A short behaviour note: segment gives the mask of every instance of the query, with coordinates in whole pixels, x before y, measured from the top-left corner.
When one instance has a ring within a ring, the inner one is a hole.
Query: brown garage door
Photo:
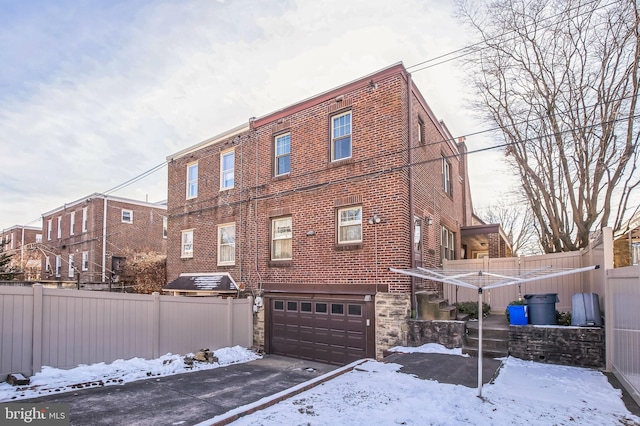
[[[334,364],[343,365],[370,356],[367,351],[367,324],[369,324],[365,303],[356,301],[350,301],[272,298],[270,302],[270,353]]]

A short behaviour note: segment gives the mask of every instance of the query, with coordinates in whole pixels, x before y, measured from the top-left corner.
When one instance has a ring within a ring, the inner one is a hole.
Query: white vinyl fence
[[[607,303],[605,320],[607,343],[607,370],[612,371],[629,392],[638,404],[640,404],[640,265],[607,270]]]
[[[237,345],[251,348],[253,332],[252,299],[162,296],[158,294],[144,295],[43,288],[39,283],[29,287],[0,287],[0,380],[4,380],[8,374],[18,372],[28,375],[38,372],[43,365],[60,368],[71,368],[81,364],[87,364],[139,357],[149,359],[156,358],[167,353],[184,354],[204,349],[212,350]]]
[[[604,237],[596,238],[588,248],[580,251],[523,257],[471,259],[464,260],[445,261],[443,266],[444,270],[457,270],[490,272],[513,276],[517,276],[532,270],[549,267],[554,270],[563,269],[572,269],[596,265],[601,267],[596,270],[538,280],[517,285],[496,288],[486,291],[483,296],[485,302],[489,304],[493,313],[504,313],[510,302],[517,300],[527,294],[538,294],[557,293],[559,301],[556,306],[557,310],[564,312],[571,312],[572,295],[578,293],[598,293],[602,308],[605,295],[604,288],[604,276],[606,268],[613,268],[613,260],[605,256],[608,250],[612,252],[612,236],[610,230],[605,230]],[[451,303],[470,301],[478,302],[477,291],[448,284],[444,284],[443,288],[444,296]]]

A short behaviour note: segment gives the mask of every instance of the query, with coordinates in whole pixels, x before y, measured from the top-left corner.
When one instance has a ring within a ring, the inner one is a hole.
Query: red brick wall
[[[406,268],[411,267],[412,215],[409,210],[407,80],[401,72],[376,81],[377,89],[369,87],[368,80],[344,93],[342,103],[332,99],[306,103],[306,108],[295,111],[278,121],[259,120],[259,124],[248,131],[170,161],[168,180],[169,229],[168,242],[168,279],[172,280],[181,273],[227,271],[237,280],[256,287],[261,283],[313,284],[324,283],[376,283],[376,277],[393,292],[408,292],[412,283],[408,277],[387,271],[389,267]],[[423,265],[432,266],[439,260],[439,224],[442,218],[457,227],[463,220],[458,160],[452,157],[454,191],[451,198],[441,191],[441,154],[450,155],[454,153],[423,106],[414,98],[413,132],[417,132],[418,115],[424,118],[427,143],[413,149],[414,212],[424,219],[428,215],[435,217],[431,227],[423,226]],[[336,207],[350,203],[362,205],[363,242],[348,251],[336,247]],[[352,110],[352,159],[330,163],[330,117],[333,111]],[[278,266],[270,262],[270,218],[288,212],[292,215],[293,259]],[[217,267],[217,223],[236,223],[236,265]],[[291,132],[291,173],[285,177],[273,178],[273,135],[284,131]],[[220,152],[235,146],[235,189],[219,192]],[[187,164],[198,161],[198,198],[185,201]],[[194,258],[180,259],[181,230],[194,229]],[[366,222],[375,213],[382,219],[380,225],[370,225]]]
[[[73,253],[75,266],[80,273],[80,282],[99,282],[102,278],[104,199],[100,197],[88,198],[86,202],[73,204],[47,216],[43,216],[43,249],[48,255],[52,270],[48,274],[45,270],[45,259],[42,265],[43,279],[55,279],[68,280],[68,264],[69,254]],[[111,265],[111,256],[125,256],[127,251],[153,251],[166,253],[166,240],[162,235],[163,223],[162,219],[166,214],[166,209],[145,204],[130,203],[119,199],[108,198],[107,205],[106,260],[107,280]],[[55,278],[55,258],[58,254],[62,256],[62,268],[61,277]],[[122,223],[122,209],[131,210],[133,214],[133,224]],[[87,271],[82,271],[82,252],[89,252],[89,266]],[[87,207],[87,231],[82,233],[82,209]],[[62,217],[62,238],[57,237],[58,217]],[[52,218],[51,240],[47,240],[48,218]],[[70,236],[71,216],[75,212],[74,234]]]

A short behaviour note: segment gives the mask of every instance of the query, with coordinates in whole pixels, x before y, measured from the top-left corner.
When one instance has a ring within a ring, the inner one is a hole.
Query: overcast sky
[[[396,1],[282,0],[267,3],[255,0],[186,0],[176,1],[126,0],[120,1],[34,0],[24,1],[0,0],[0,230],[16,224],[40,226],[40,214],[95,192],[104,192],[164,162],[167,156],[245,122],[401,61],[407,67],[463,47],[469,42],[453,16],[453,1],[421,0]],[[467,107],[469,95],[459,63],[452,61],[420,71],[412,69],[414,81],[439,119],[444,120],[455,137],[487,129],[475,121]],[[499,150],[469,156],[472,195],[475,207],[482,206],[509,190],[514,181],[505,177],[505,168]],[[112,195],[156,202],[166,198],[166,166],[152,175]],[[500,142],[485,136],[469,136],[466,141],[470,151]]]

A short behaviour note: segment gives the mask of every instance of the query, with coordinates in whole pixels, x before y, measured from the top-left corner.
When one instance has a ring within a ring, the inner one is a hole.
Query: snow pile
[[[454,355],[466,357],[470,355],[462,353],[462,348],[458,348],[448,349],[442,345],[434,343],[428,343],[418,347],[409,347],[397,346],[390,349],[391,352],[412,353],[436,353]]]
[[[256,353],[240,346],[218,349],[213,352],[218,359],[217,363],[194,362],[192,368],[185,364],[183,355],[167,354],[157,359],[148,360],[140,358],[134,358],[127,360],[119,359],[109,364],[101,363],[90,365],[80,365],[74,369],[66,370],[44,366],[41,371],[30,378],[30,384],[26,386],[12,386],[7,383],[0,383],[0,402],[12,401],[22,399],[33,398],[54,393],[66,392],[98,386],[117,385],[139,380],[222,367],[231,364],[251,361],[260,358]]]

